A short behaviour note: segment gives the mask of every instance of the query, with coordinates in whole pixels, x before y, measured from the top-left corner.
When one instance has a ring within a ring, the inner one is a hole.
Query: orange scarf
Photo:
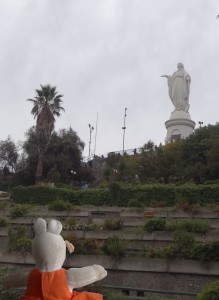
[[[68,287],[65,269],[61,269],[53,272],[41,272],[37,269],[33,269],[29,275],[27,288],[24,296],[22,296],[20,300],[102,300],[103,298],[101,294],[86,292],[71,292]]]

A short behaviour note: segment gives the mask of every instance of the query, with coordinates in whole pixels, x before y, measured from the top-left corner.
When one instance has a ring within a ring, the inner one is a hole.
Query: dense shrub
[[[103,254],[102,251],[100,243],[101,242],[96,239],[90,238],[82,239],[78,238],[73,231],[68,231],[67,233],[63,234],[63,238],[66,240],[67,240],[73,244],[75,248],[74,254],[94,255],[98,255]]]
[[[193,259],[205,262],[208,261],[219,261],[219,243],[218,241],[214,241],[203,243],[199,243],[195,242],[193,234],[185,231],[179,230],[181,231],[176,231],[174,234],[174,241],[173,245],[169,245],[164,251],[165,251],[166,257],[178,258]]]
[[[22,237],[17,240],[17,244],[16,251],[18,251],[25,255],[26,254],[31,252],[32,244],[32,240],[26,237]]]
[[[191,258],[202,261],[219,261],[219,241],[210,241],[212,242],[200,243],[195,243],[192,248],[192,253]]]
[[[65,220],[65,224],[70,228],[76,225],[77,223],[77,219],[74,217],[70,217]]]
[[[76,254],[91,255],[97,255],[102,254],[102,252],[99,241],[95,239],[89,239],[91,238],[85,239],[81,239],[77,238],[74,234],[68,233],[66,236],[67,240],[72,243],[74,244],[75,249],[74,253]]]
[[[6,227],[8,223],[8,221],[7,217],[1,216],[0,217],[0,227]]]
[[[25,204],[23,205],[18,205],[11,209],[10,214],[12,218],[23,217],[27,216],[31,208],[31,206]]]
[[[186,220],[186,219],[184,220],[173,220],[169,221],[166,225],[166,230],[174,231],[179,230],[184,230],[188,232],[201,233],[205,233],[209,231],[210,227],[209,223],[205,220],[190,219]]]
[[[149,220],[145,223],[144,228],[145,230],[149,232],[158,231],[164,231],[165,229],[166,220],[163,218],[153,218]]]
[[[194,235],[191,233],[184,230],[179,230],[174,232],[173,239],[174,243],[166,248],[166,255],[167,257],[184,258],[189,258],[191,257],[192,249],[193,245],[194,247],[195,240]]]
[[[31,251],[31,239],[28,238],[26,233],[26,229],[23,227],[19,227],[15,229],[14,229],[11,227],[9,227],[8,232],[8,240],[7,249],[9,252],[14,251],[18,251],[24,254]]]
[[[105,254],[110,256],[114,258],[114,259],[118,259],[124,256],[125,256],[126,250],[127,248],[126,243],[124,240],[120,240],[116,235],[112,235],[112,236],[106,239],[103,246],[103,250]]]
[[[164,249],[160,248],[154,248],[144,247],[142,252],[142,256],[144,257],[153,258],[162,258],[166,257],[166,255]]]
[[[177,187],[177,194],[187,200],[189,204],[200,204],[201,206],[205,206],[209,204],[210,203],[214,203],[219,201],[219,185],[213,185],[215,184],[209,185],[191,185],[187,184],[179,187]]]
[[[71,210],[73,208],[72,204],[66,201],[60,200],[56,200],[54,201],[51,203],[50,203],[48,208],[51,210],[58,211],[62,211]]]
[[[194,235],[191,233],[187,232],[183,230],[179,230],[175,232],[174,231],[173,240],[178,249],[182,249],[191,247],[194,244],[195,240]]]
[[[124,220],[122,219],[118,219],[106,218],[104,221],[103,225],[103,229],[108,230],[120,230],[122,227]]]
[[[198,294],[196,298],[198,300],[218,300],[219,298],[219,281],[215,281],[204,288],[203,291]]]

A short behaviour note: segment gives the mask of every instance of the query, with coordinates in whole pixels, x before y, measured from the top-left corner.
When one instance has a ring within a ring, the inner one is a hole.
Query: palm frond
[[[33,106],[31,112],[34,116],[35,119],[37,116],[37,122],[38,126],[40,126],[44,124],[48,124],[52,122],[54,127],[55,119],[55,117],[59,117],[61,111],[65,111],[63,107],[60,105],[63,103],[62,99],[63,95],[58,93],[56,89],[56,86],[52,86],[49,84],[45,84],[47,85],[40,85],[41,89],[35,89],[36,95],[34,99],[31,98],[26,100],[32,102]]]

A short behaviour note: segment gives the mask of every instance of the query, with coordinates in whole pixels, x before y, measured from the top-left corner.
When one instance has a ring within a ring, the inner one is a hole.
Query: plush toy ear
[[[62,224],[57,220],[50,220],[48,224],[48,232],[59,235],[61,233],[62,229]]]
[[[46,226],[46,221],[44,219],[40,218],[38,218],[35,222],[33,228],[36,236],[37,236],[46,232],[47,231]]]

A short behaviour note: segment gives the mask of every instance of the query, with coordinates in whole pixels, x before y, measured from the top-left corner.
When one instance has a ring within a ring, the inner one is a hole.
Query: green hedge
[[[116,193],[112,188],[98,189],[89,189],[85,191],[72,190],[63,188],[53,188],[42,186],[33,186],[27,187],[19,186],[12,189],[12,197],[15,203],[29,203],[41,205],[45,205],[54,201],[55,200],[63,200],[71,202],[74,205],[94,205],[101,206],[99,205],[118,206],[128,206],[128,201],[135,199],[144,206],[150,206],[151,202],[155,202],[163,206],[173,206],[181,199],[192,205],[195,204],[199,204],[205,207],[207,204],[219,202],[219,185],[185,185],[181,186],[167,185],[143,185],[134,187],[130,186],[121,186],[121,188],[116,188]]]
[[[177,194],[188,201],[189,204],[200,204],[201,206],[205,206],[210,203],[212,203],[219,202],[219,187],[218,183],[217,185],[211,184],[213,185],[185,185],[178,187],[177,188]]]
[[[27,187],[19,186],[12,189],[12,198],[14,202],[22,204],[27,203],[33,204],[44,205],[54,202],[56,200],[62,200],[67,201],[75,205],[104,205],[110,203],[110,196],[108,190],[95,190],[77,191],[61,188],[53,188],[41,186],[33,186]]]

